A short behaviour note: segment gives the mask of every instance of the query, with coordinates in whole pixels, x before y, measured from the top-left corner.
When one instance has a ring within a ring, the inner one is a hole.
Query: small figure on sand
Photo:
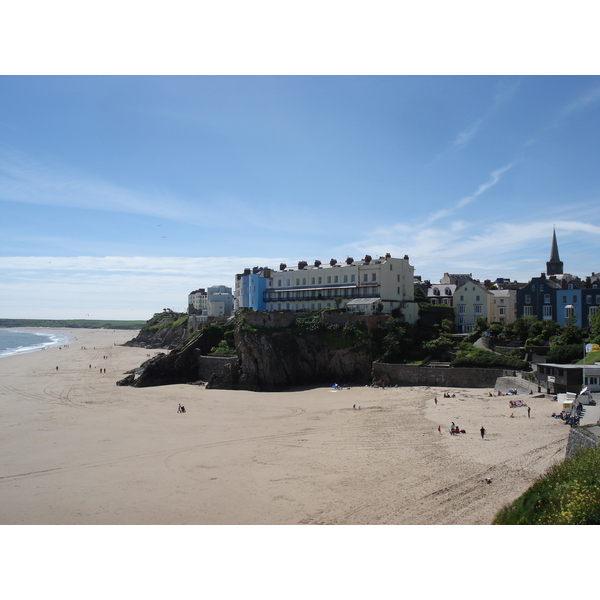
[[[527,410],[528,416],[529,419],[530,417],[531,409],[529,406]]]
[[[184,406],[180,404],[179,404],[177,412],[180,413],[185,413],[186,411]]]
[[[60,370],[59,369],[58,365],[57,367],[56,365],[56,371]]]
[[[451,424],[450,431],[451,435],[454,435],[455,433],[455,424],[453,421]]]
[[[437,406],[438,400],[437,402],[437,397],[434,397],[434,402]]]
[[[486,431],[484,427],[482,426],[480,429],[481,437],[483,440],[486,433]]]
[[[438,425],[438,432],[441,436],[442,433],[441,432],[441,425]]]

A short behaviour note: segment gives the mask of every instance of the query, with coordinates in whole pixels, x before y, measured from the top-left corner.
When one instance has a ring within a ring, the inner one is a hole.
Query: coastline
[[[39,344],[0,351],[0,359],[10,356],[26,354],[58,346],[65,346],[71,344],[74,337],[74,331],[70,329],[60,328],[28,327],[11,327],[0,329],[0,332],[5,331],[17,333],[25,333],[42,336],[46,336],[53,341],[47,342],[40,342]]]
[[[506,397],[490,397],[487,389],[450,389],[455,398],[443,398],[444,388],[357,388],[337,390],[320,388],[273,393],[215,390],[185,384],[139,389],[114,385],[126,371],[137,367],[157,351],[119,345],[135,336],[135,331],[79,330],[69,345],[0,359],[0,415],[6,431],[0,443],[3,459],[0,475],[1,524],[418,524],[489,524],[498,510],[525,491],[552,464],[563,459],[569,430],[550,416],[552,404],[548,399],[527,397],[531,410],[509,411]],[[458,436],[449,436],[448,429],[452,420],[468,433]],[[178,403],[186,406],[186,414],[177,414]],[[483,425],[488,433],[483,441],[478,430]]]

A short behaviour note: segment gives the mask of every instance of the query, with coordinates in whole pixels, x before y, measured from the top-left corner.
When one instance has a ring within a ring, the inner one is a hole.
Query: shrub
[[[554,466],[521,496],[496,514],[493,524],[522,524],[531,525],[540,524],[555,525],[600,524],[600,446],[579,452],[574,458]]]

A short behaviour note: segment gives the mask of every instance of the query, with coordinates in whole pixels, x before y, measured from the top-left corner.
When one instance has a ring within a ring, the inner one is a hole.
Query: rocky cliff
[[[242,318],[237,323],[234,338],[237,359],[226,359],[217,362],[203,361],[201,357],[209,352],[215,341],[202,333],[186,344],[182,344],[167,355],[159,356],[147,362],[133,375],[118,384],[140,387],[193,382],[200,380],[208,381],[207,387],[221,389],[242,389],[258,391],[274,391],[294,386],[353,383],[365,384],[369,382],[373,358],[370,339],[353,328],[342,328],[337,325],[329,325],[311,318],[298,325],[296,321],[286,323],[287,327],[270,326],[257,328],[250,325]]]
[[[320,384],[365,383],[369,382],[372,363],[370,344],[364,342],[340,348],[332,348],[323,337],[315,333],[295,333],[288,330],[264,332],[254,332],[241,329],[236,331],[235,340],[239,361],[238,369],[231,368],[231,382],[214,380],[209,383],[210,387],[229,387],[236,389],[275,391],[288,387]]]
[[[123,344],[127,346],[140,347],[150,349],[172,349],[176,348],[183,343],[186,338],[187,332],[187,315],[184,313],[177,313],[170,311],[163,311],[165,312],[155,314],[141,329],[138,335],[133,339]]]

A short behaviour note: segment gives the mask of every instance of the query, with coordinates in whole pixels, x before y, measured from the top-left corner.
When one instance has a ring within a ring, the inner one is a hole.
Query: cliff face
[[[238,368],[230,368],[231,378],[230,382],[214,380],[209,383],[210,387],[229,387],[237,389],[276,391],[287,387],[319,384],[348,383],[367,383],[370,378],[372,359],[370,345],[365,342],[349,347],[334,350],[316,334],[304,333],[300,336],[289,331],[251,332],[239,328],[234,338],[239,359]]]
[[[169,312],[163,312],[156,315],[144,325],[137,336],[123,345],[127,346],[140,347],[150,349],[174,349],[184,342],[187,332],[187,319],[185,314]]]
[[[275,391],[295,386],[324,385],[351,383],[365,384],[369,382],[373,359],[369,338],[352,338],[337,325],[332,328],[321,323],[312,330],[294,328],[294,321],[285,322],[292,327],[282,327],[279,322],[256,328],[242,320],[236,328],[234,337],[237,359],[203,359],[214,345],[209,335],[200,334],[186,344],[182,344],[168,354],[156,357],[146,363],[132,375],[124,379],[120,384],[141,387],[193,382],[203,380],[208,382],[207,387],[215,389],[242,389],[258,391]]]

